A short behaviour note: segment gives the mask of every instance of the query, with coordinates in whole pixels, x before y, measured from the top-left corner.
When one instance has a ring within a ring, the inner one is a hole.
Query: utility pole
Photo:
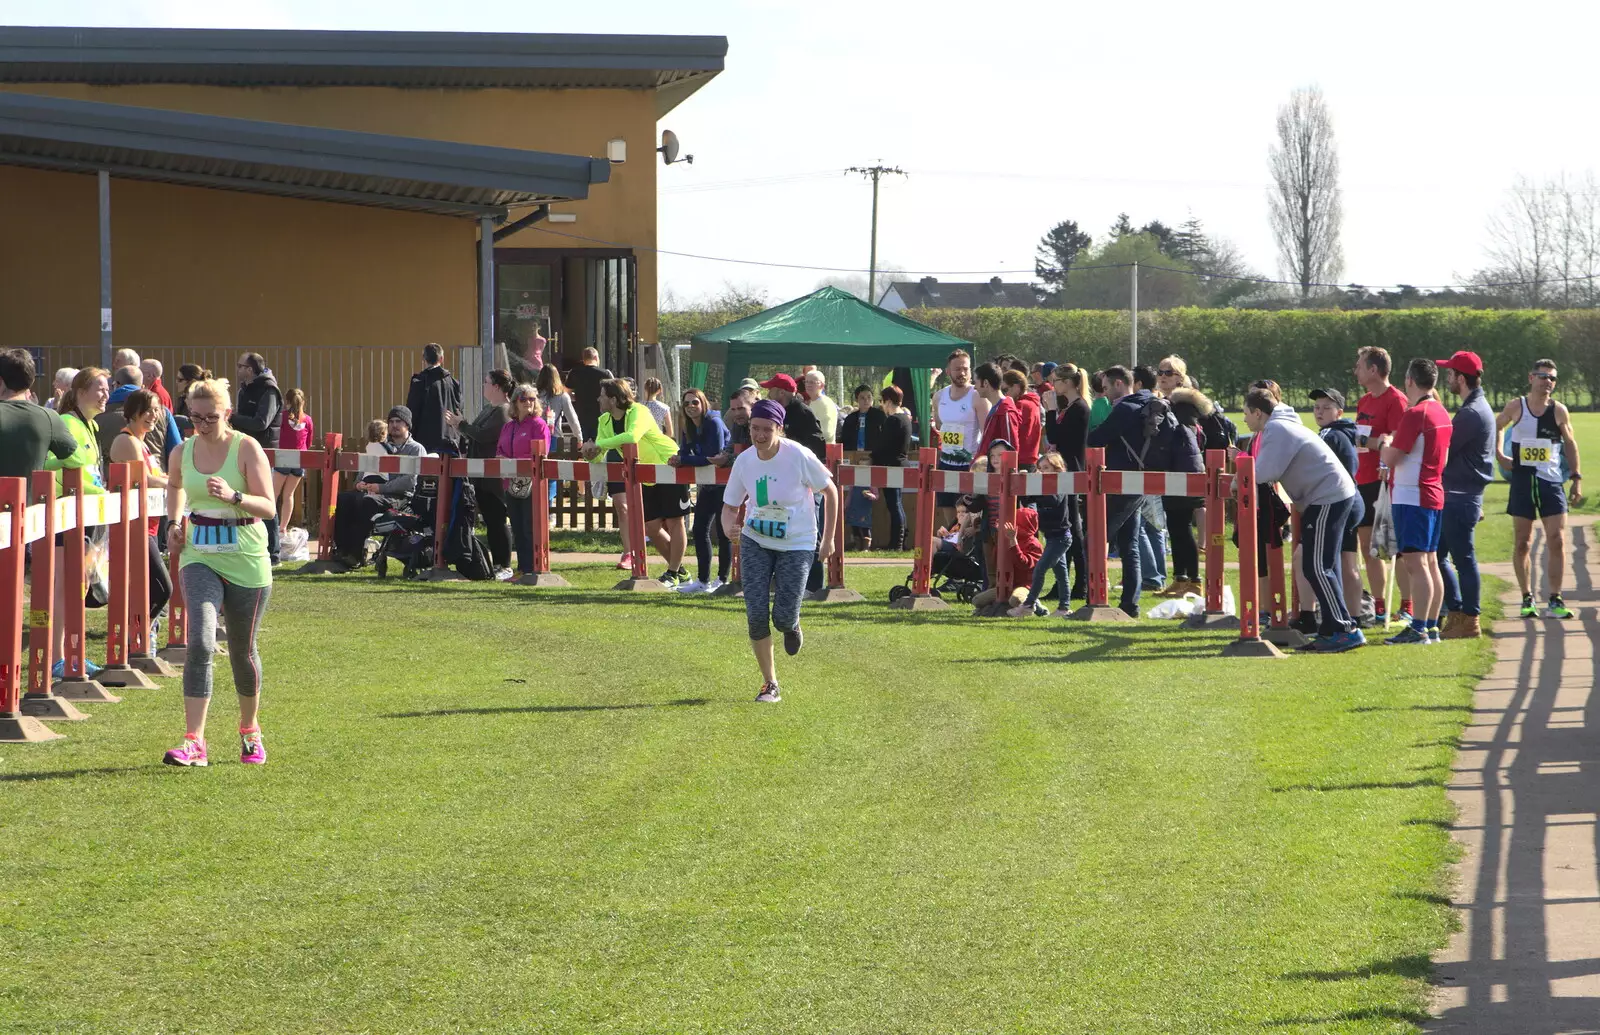
[[[869,266],[868,303],[876,306],[876,289],[877,227],[879,183],[883,175],[894,175],[907,176],[905,172],[897,167],[885,167],[879,158],[878,164],[868,167],[850,167],[845,173],[857,173],[871,179],[873,188],[871,226],[871,242]]]
[[[1139,265],[1136,260],[1132,265],[1130,322],[1131,328],[1130,355],[1131,355],[1130,368],[1138,365],[1138,281]]]

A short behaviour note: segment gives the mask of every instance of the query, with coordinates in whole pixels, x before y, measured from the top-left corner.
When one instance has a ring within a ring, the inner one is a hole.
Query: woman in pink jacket
[[[549,427],[540,415],[542,408],[535,388],[528,384],[518,384],[511,396],[510,417],[501,429],[496,456],[521,460],[533,457],[535,443],[549,445]],[[531,487],[519,497],[516,493],[521,487],[516,479],[507,480],[506,504],[509,514],[520,575],[534,572],[532,524]]]

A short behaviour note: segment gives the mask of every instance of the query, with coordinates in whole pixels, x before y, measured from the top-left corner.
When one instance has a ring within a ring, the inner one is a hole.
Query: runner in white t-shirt
[[[803,644],[798,615],[813,559],[824,560],[831,554],[839,511],[839,494],[826,468],[809,449],[782,438],[784,408],[765,399],[753,406],[749,426],[752,447],[740,454],[734,462],[724,494],[723,526],[729,538],[740,537],[740,577],[743,585],[750,641],[764,681],[756,701],[771,704],[781,699],[775,671],[771,629],[782,631],[786,653],[796,655]],[[819,491],[824,497],[823,528],[818,530],[814,496]],[[738,508],[745,506],[742,528]]]
[[[970,470],[979,433],[987,417],[990,404],[977,393],[972,383],[972,366],[969,354],[958,348],[948,356],[945,374],[950,383],[935,394],[931,422],[939,451],[937,465],[940,470]],[[955,502],[960,492],[938,492],[935,501],[940,522],[947,525],[953,522]]]

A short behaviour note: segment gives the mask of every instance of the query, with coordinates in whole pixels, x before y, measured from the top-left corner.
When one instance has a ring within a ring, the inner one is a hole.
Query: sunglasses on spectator
[[[1553,381],[1557,380],[1558,374],[1551,372],[1541,372],[1535,371],[1532,376],[1547,381]]]
[[[1157,370],[1158,376],[1176,376],[1177,373],[1174,369],[1167,368]]]

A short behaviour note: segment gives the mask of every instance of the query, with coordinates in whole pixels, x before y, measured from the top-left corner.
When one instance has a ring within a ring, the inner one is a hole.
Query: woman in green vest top
[[[264,522],[277,515],[270,468],[262,447],[252,438],[229,427],[230,400],[227,380],[199,380],[190,385],[185,399],[196,434],[171,453],[168,470],[177,474],[168,486],[169,550],[181,552],[180,578],[188,618],[186,660],[183,675],[186,733],[183,743],[165,754],[166,765],[207,766],[204,729],[212,687],[212,669],[219,612],[226,620],[230,659],[240,707],[241,763],[262,764],[267,759],[256,716],[262,675],[256,636],[270,596],[272,578]]]

